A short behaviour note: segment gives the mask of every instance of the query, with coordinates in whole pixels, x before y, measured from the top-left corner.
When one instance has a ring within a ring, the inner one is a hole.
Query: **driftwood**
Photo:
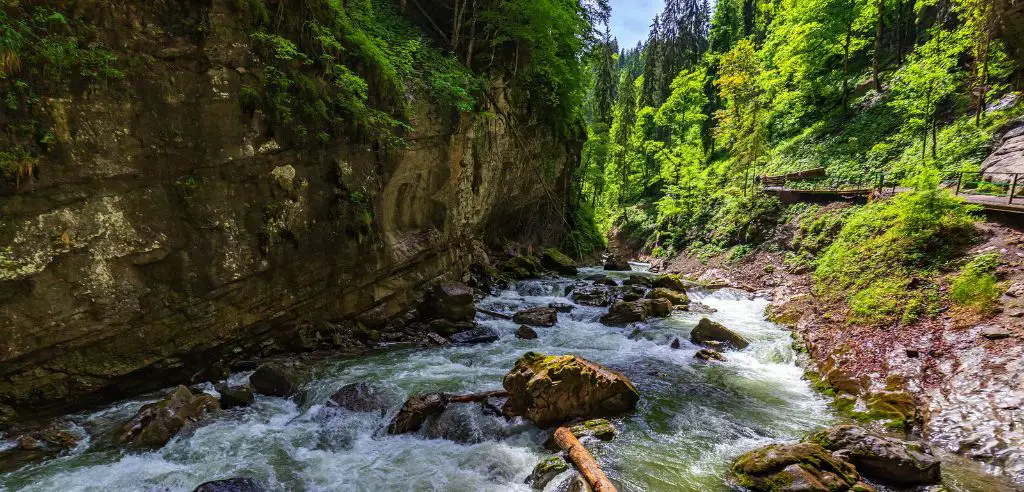
[[[496,318],[507,320],[513,319],[513,316],[481,308],[477,308],[477,311],[483,314]]]
[[[567,453],[571,462],[575,464],[580,473],[595,492],[617,492],[617,490],[598,465],[593,457],[567,427],[560,427],[555,430],[553,437],[556,444]]]

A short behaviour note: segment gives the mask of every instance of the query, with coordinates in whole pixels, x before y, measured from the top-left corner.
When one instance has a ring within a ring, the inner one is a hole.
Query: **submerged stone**
[[[725,361],[726,359],[724,355],[717,351],[712,349],[701,349],[695,354],[695,358],[706,362],[719,361]]]
[[[592,418],[618,415],[633,410],[639,400],[639,393],[627,377],[613,370],[574,355],[550,356],[529,352],[519,359],[512,370],[505,377],[503,383],[510,396],[503,408],[503,412],[507,417],[524,416],[542,428],[577,418]]]
[[[141,407],[135,416],[123,424],[116,434],[117,443],[154,448],[162,447],[186,425],[201,420],[207,413],[221,409],[218,402],[212,395],[203,394],[195,395],[184,386],[178,386],[168,395],[161,400]]]
[[[517,338],[530,340],[539,338],[537,332],[533,329],[526,325],[521,325],[514,334],[518,337]]]
[[[698,324],[691,332],[691,341],[696,344],[701,345],[710,345],[710,342],[717,342],[729,347],[737,349],[744,349],[749,345],[749,341],[742,336],[727,328],[722,325],[707,318],[702,318]]]
[[[355,412],[362,412],[366,413],[379,412],[382,414],[387,410],[388,405],[380,389],[371,384],[363,382],[359,382],[346,385],[341,388],[331,396],[329,402],[334,405]]]
[[[247,478],[233,478],[229,479],[212,481],[201,484],[194,489],[193,492],[264,492],[266,489],[258,481]]]
[[[471,330],[452,335],[448,338],[454,343],[459,344],[475,344],[490,343],[498,340],[500,336],[498,332],[492,328],[484,326],[479,326]]]
[[[255,401],[254,393],[252,387],[248,385],[232,386],[226,384],[222,384],[215,387],[220,396],[219,400],[221,408],[225,410],[233,408],[249,406]]]

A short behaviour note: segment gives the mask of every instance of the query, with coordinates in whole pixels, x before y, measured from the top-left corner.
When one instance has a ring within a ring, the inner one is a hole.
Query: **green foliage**
[[[69,87],[120,78],[125,74],[117,67],[117,57],[92,38],[93,34],[90,27],[64,15],[61,11],[48,7],[8,2],[0,6],[0,102],[4,110],[0,113],[0,180],[19,182],[34,175],[39,158],[56,142],[41,104],[45,97],[64,96]]]
[[[562,249],[579,258],[604,248],[605,244],[604,236],[598,228],[593,210],[588,204],[584,203],[573,209],[570,218],[571,227],[568,235],[562,240]]]
[[[974,310],[985,315],[993,314],[999,298],[1004,290],[1000,285],[995,271],[1002,263],[999,253],[979,254],[965,264],[953,278],[950,287],[950,298],[954,303]]]
[[[922,186],[916,192],[900,194],[890,200],[873,203],[852,213],[833,244],[826,249],[819,261],[814,275],[816,289],[819,294],[845,297],[850,305],[854,322],[873,325],[889,323],[899,319],[910,321],[928,312],[932,303],[925,287],[927,280],[956,256],[974,232],[972,208],[945,192],[932,187]]]

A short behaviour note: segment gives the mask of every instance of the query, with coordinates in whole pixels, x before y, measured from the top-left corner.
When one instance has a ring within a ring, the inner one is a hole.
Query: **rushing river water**
[[[622,433],[612,441],[587,444],[620,490],[727,490],[723,477],[732,457],[775,440],[795,440],[833,420],[825,400],[811,389],[796,366],[789,333],[764,319],[765,300],[727,289],[713,292],[691,291],[690,298],[718,310],[708,316],[740,332],[753,342],[743,352],[727,352],[728,362],[710,365],[694,360],[697,348],[688,342],[688,332],[704,314],[682,313],[638,327],[612,328],[596,322],[607,309],[578,306],[570,313],[563,313],[556,328],[537,328],[539,340],[521,340],[515,337],[516,323],[479,316],[480,322],[501,332],[501,340],[486,345],[394,350],[352,359],[328,360],[315,363],[305,406],[279,398],[259,397],[252,407],[220,412],[196,430],[180,435],[159,451],[131,453],[86,439],[73,453],[0,476],[0,490],[63,491],[189,491],[203,481],[241,476],[258,478],[274,490],[335,490],[350,491],[439,490],[447,491],[530,490],[523,482],[538,460],[548,455],[542,445],[548,434],[520,421],[509,422],[485,413],[479,405],[455,405],[418,435],[388,436],[383,430],[408,395],[437,391],[465,393],[500,389],[502,378],[525,351],[553,354],[573,353],[622,371],[634,382],[643,396],[636,413],[613,420]],[[572,278],[521,282],[512,289],[479,302],[480,307],[505,313],[567,300],[563,295]],[[386,389],[393,404],[387,415],[351,413],[322,405],[335,390],[352,382],[376,382]],[[133,399],[72,420],[94,435],[103,435],[133,414],[143,401]],[[675,337],[683,341],[680,350],[668,346]],[[249,374],[236,374],[231,381],[242,383]],[[435,435],[458,436],[462,444]],[[554,491],[562,479],[558,478],[548,488]],[[0,449],[14,443],[0,439]]]

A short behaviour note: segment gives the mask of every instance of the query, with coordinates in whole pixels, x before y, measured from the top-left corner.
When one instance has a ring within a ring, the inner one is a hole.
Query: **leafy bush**
[[[998,253],[990,253],[976,256],[963,266],[953,279],[950,288],[950,299],[958,305],[972,309],[982,314],[992,314],[1003,291],[996,275],[996,269],[1001,265],[1002,261]]]
[[[593,209],[589,204],[583,203],[578,207],[574,208],[571,212],[570,219],[571,228],[567,236],[562,242],[562,250],[574,255],[579,258],[604,248],[605,244],[604,236],[597,227]]]
[[[845,296],[852,310],[851,321],[868,324],[886,324],[901,318],[908,322],[926,312],[925,302],[910,302],[922,294],[925,283],[921,280],[933,276],[937,270],[953,259],[974,233],[972,207],[936,187],[933,178],[930,185],[922,183],[918,191],[901,194],[889,200],[872,203],[853,213],[832,245],[827,248],[819,261],[814,275],[817,293],[821,294]]]

